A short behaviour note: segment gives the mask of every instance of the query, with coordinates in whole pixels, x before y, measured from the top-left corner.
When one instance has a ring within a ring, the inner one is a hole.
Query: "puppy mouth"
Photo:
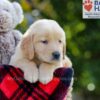
[[[49,64],[55,64],[59,63],[61,59],[59,59],[61,58],[57,59],[53,57],[50,59],[45,59],[38,56],[37,56],[34,58],[38,60],[36,61],[43,62]]]
[[[48,61],[47,59],[39,58],[41,57],[37,56],[35,57],[36,61],[37,61],[41,63],[42,62],[49,64],[53,64],[53,62],[51,62],[55,60],[52,59]],[[34,60],[34,59],[33,58],[33,60]]]
[[[60,61],[60,57],[59,59],[54,58],[53,57],[51,61],[57,61],[55,62]]]
[[[52,58],[52,59],[48,61],[46,60],[42,60],[40,61],[48,64],[54,64],[58,62],[60,62],[60,60],[57,60]]]
[[[60,62],[60,58],[59,60],[53,58],[49,61],[45,61],[45,60],[42,62],[50,64],[55,64],[59,62]]]
[[[44,61],[42,62],[49,64],[54,64],[52,62]]]

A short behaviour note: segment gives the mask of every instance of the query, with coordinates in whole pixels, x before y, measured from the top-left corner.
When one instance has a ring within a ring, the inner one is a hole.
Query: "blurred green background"
[[[32,24],[35,20],[43,18],[53,19],[55,20],[62,26],[66,33],[67,43],[67,54],[71,59],[73,63],[73,67],[75,71],[75,75],[73,95],[73,100],[100,100],[100,20],[93,20],[87,19],[89,20],[83,19],[82,18],[82,0],[9,0],[12,1],[16,1],[20,3],[24,11],[25,18],[24,19],[23,23],[17,27],[23,33],[26,31],[30,24]]]

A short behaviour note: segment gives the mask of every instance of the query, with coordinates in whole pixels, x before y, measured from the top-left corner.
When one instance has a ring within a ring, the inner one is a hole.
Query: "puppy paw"
[[[39,68],[39,81],[44,84],[46,84],[50,82],[53,78],[53,73],[55,69],[55,67],[49,64],[43,63],[42,63]]]
[[[49,75],[45,74],[47,75],[42,74],[40,75],[39,76],[39,81],[44,84],[46,84],[50,82],[53,78],[53,75],[51,75],[47,74]]]
[[[25,80],[29,81],[30,83],[34,83],[38,81],[38,69],[36,68],[30,68],[32,69],[28,69],[24,72],[24,76]]]

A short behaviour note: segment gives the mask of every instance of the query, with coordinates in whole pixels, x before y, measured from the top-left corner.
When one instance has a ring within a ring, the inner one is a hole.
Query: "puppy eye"
[[[40,42],[44,43],[42,44],[48,44],[48,42],[49,41],[45,40]]]
[[[61,39],[60,41],[59,39],[59,43],[62,43]]]

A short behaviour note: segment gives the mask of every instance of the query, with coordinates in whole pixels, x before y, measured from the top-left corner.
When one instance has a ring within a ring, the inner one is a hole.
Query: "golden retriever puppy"
[[[72,64],[68,57],[64,54],[66,54],[66,44],[65,33],[63,30],[56,21],[52,20],[44,19],[37,21],[29,27],[29,28],[24,35],[22,39],[16,49],[15,53],[12,57],[11,60],[10,65],[13,65],[19,67],[24,73],[24,77],[27,81],[31,82],[35,82],[39,80],[41,82],[45,84],[51,81],[53,77],[53,74],[54,70],[60,67],[67,66],[69,67],[73,65]]]

